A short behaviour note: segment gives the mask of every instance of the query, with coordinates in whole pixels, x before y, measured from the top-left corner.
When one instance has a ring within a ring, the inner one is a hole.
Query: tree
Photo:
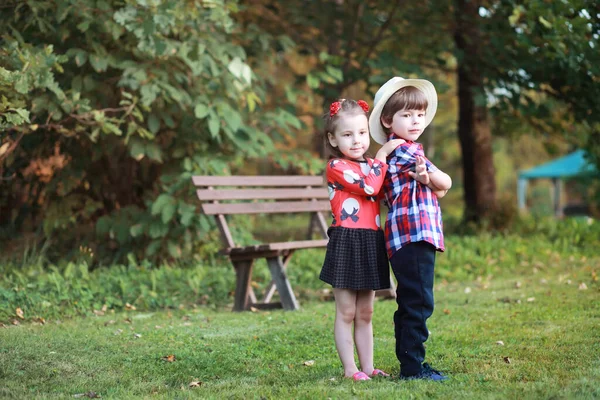
[[[244,11],[238,15],[242,23],[247,25],[254,24],[273,34],[283,32],[295,43],[294,52],[287,59],[287,71],[292,71],[293,76],[284,82],[286,94],[301,97],[311,104],[310,112],[315,118],[314,126],[320,128],[320,122],[318,117],[330,102],[344,95],[372,94],[382,84],[395,75],[416,75],[430,79],[449,72],[442,65],[447,59],[430,49],[447,48],[448,39],[443,35],[413,35],[413,28],[422,26],[433,18],[437,18],[434,23],[445,23],[440,17],[443,13],[429,4],[398,0],[394,2],[345,0],[313,1],[291,0],[284,3],[271,0],[249,0],[244,2]]]
[[[531,0],[526,2],[457,0],[455,4],[456,31],[455,36],[458,65],[458,78],[460,107],[459,132],[463,154],[465,193],[465,216],[467,221],[476,221],[492,216],[495,204],[494,168],[492,161],[492,139],[488,116],[488,107],[498,118],[517,118],[545,135],[566,135],[570,143],[582,145],[587,140],[589,149],[598,130],[598,114],[592,111],[597,107],[600,90],[597,80],[600,72],[598,47],[599,19],[597,2],[581,0],[565,2],[548,2],[541,0]],[[495,104],[488,104],[492,97]]]
[[[458,134],[461,143],[465,206],[464,217],[466,221],[481,223],[493,216],[496,206],[495,168],[493,161],[493,137],[507,134],[493,129],[508,120],[518,120],[545,135],[558,135],[565,127],[554,115],[562,115],[564,120],[575,117],[578,121],[569,124],[572,130],[590,132],[596,131],[589,124],[589,113],[597,104],[598,49],[598,6],[592,1],[578,0],[566,2],[490,0],[461,0],[433,5],[429,3],[365,1],[289,1],[283,6],[271,0],[255,0],[243,2],[252,6],[241,15],[259,22],[267,31],[287,33],[296,43],[299,54],[310,65],[297,73],[297,82],[305,82],[325,104],[358,84],[362,90],[372,91],[391,76],[412,74],[431,79],[442,86],[449,74],[455,75],[459,99]]]
[[[264,83],[249,66],[241,37],[247,38],[231,15],[237,11],[236,1],[102,0],[58,0],[50,2],[26,1],[13,2],[0,8],[1,33],[4,44],[0,52],[0,126],[4,130],[0,139],[0,225],[9,236],[43,226],[43,234],[66,245],[55,250],[60,256],[75,243],[88,243],[98,252],[118,259],[130,252],[142,256],[191,254],[209,229],[209,222],[196,211],[190,178],[193,173],[225,174],[248,157],[262,157],[274,151],[274,141],[268,130],[274,125],[282,133],[301,123],[283,105],[262,109],[266,94]],[[273,38],[257,31],[252,37],[270,45]]]
[[[485,87],[484,83],[486,71],[481,68],[483,53],[480,48],[485,45],[482,41],[481,29],[478,24],[479,10],[479,2],[470,0],[456,0],[455,11],[456,30],[454,34],[458,62],[457,75],[459,106],[458,133],[462,151],[463,178],[465,206],[464,217],[465,221],[478,223],[489,218],[494,214],[496,207],[496,193],[495,170],[493,162],[492,141]]]

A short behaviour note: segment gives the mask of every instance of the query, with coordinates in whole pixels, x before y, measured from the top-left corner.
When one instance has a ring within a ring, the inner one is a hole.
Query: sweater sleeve
[[[339,190],[362,196],[373,196],[378,194],[383,184],[388,165],[377,160],[369,160],[361,166],[361,163],[338,159],[333,159],[328,162],[326,172],[327,180],[328,184],[335,190]]]

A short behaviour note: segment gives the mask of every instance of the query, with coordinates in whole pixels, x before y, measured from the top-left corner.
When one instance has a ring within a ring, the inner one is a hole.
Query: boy
[[[389,209],[385,227],[386,246],[391,265],[398,284],[396,301],[398,308],[394,315],[396,346],[396,355],[401,365],[400,379],[427,379],[437,381],[447,380],[446,376],[423,362],[425,358],[424,342],[428,339],[426,320],[431,316],[434,307],[433,288],[435,256],[437,251],[444,251],[441,212],[437,199],[445,195],[452,185],[451,178],[432,164],[424,155],[422,145],[415,142],[434,118],[437,107],[437,96],[434,86],[427,80],[393,77],[376,92],[373,111],[369,119],[371,135],[376,142],[383,144],[390,140],[400,138],[406,141],[388,156],[388,169],[383,189]]]

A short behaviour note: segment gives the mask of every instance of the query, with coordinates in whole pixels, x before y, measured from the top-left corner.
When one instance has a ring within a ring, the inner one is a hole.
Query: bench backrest
[[[316,224],[325,238],[327,225],[321,211],[330,211],[329,195],[322,176],[303,176],[294,175],[290,176],[193,176],[192,180],[197,189],[196,193],[202,203],[201,207],[203,212],[208,215],[215,215],[222,235],[230,248],[235,246],[224,215],[234,214],[291,213],[309,212],[313,214],[312,224],[316,219]]]

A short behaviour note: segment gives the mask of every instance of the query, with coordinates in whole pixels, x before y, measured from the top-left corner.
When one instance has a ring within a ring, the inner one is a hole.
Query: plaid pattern
[[[390,278],[388,258],[386,252],[384,235],[382,230],[377,230],[357,228],[331,227],[327,231],[329,238],[326,255],[320,275],[320,279],[336,288],[340,288],[356,290],[377,290],[390,288]]]
[[[415,170],[416,156],[424,157],[428,172],[434,172],[439,169],[425,158],[422,144],[408,141],[397,148],[388,158],[388,169],[385,180],[383,190],[389,210],[385,225],[386,245],[389,258],[405,244],[411,242],[426,241],[435,246],[438,251],[445,251],[442,227],[442,216],[437,197],[430,188],[411,178],[408,172]],[[388,139],[397,138],[392,133]]]

